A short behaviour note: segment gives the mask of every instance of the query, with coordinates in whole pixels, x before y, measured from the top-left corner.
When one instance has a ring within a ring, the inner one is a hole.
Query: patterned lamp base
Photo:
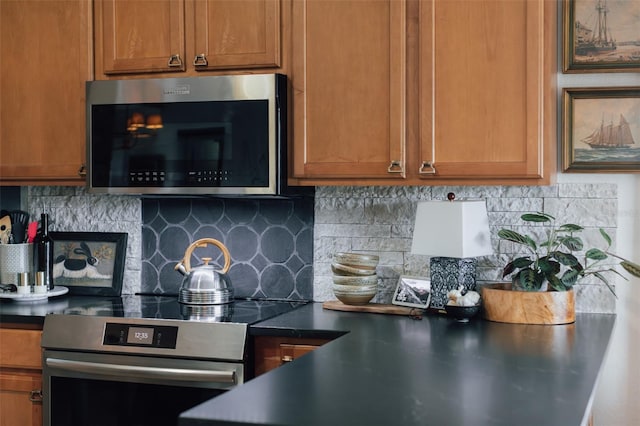
[[[472,258],[431,257],[430,262],[431,296],[430,308],[439,309],[443,309],[448,300],[447,293],[451,290],[457,289],[462,285],[466,291],[475,290],[476,284],[476,270],[477,260]]]

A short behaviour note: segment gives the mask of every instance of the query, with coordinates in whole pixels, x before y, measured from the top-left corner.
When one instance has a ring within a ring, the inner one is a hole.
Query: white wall
[[[640,279],[632,279],[628,281],[616,280],[616,291],[618,295],[616,324],[605,362],[594,398],[593,412],[595,426],[627,426],[640,424],[640,407],[638,399],[640,392],[640,370],[638,363],[640,356]],[[638,193],[640,186],[640,175],[630,174],[617,174],[613,175],[603,174],[562,174],[558,176],[558,182],[573,182],[616,183],[618,187],[618,223],[616,253],[640,264],[640,197]]]
[[[640,280],[635,279],[628,282],[618,279],[616,289],[618,294],[616,326],[595,395],[593,410],[595,426],[626,426],[640,424],[640,402],[638,398],[640,387],[640,369],[636,363],[640,358]],[[617,253],[636,262],[640,262],[640,198],[638,194],[640,187],[640,175],[632,174],[576,174],[560,173],[557,182],[579,182],[616,183],[618,187],[618,225],[616,249]],[[633,87],[640,87],[640,73],[563,74],[558,72],[558,80],[559,94],[562,88]],[[562,126],[558,125],[558,141],[561,141]],[[559,115],[558,123],[562,124],[562,110],[558,107]],[[561,60],[561,37],[559,37],[559,59]],[[640,141],[640,135],[634,135],[638,144]],[[640,117],[632,117],[631,120],[638,121]]]

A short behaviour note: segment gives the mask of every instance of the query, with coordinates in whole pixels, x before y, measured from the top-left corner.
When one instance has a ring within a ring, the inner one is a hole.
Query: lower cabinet
[[[43,424],[42,409],[42,373],[40,340],[41,342],[41,330],[33,330],[6,328],[0,328],[0,426],[39,426]]]
[[[255,376],[260,375],[294,360],[318,348],[332,339],[318,339],[298,338],[267,336],[254,336],[254,372]]]

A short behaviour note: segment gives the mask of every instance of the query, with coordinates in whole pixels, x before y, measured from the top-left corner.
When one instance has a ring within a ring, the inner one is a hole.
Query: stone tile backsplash
[[[130,196],[104,195],[98,195],[88,194],[83,187],[50,187],[37,186],[28,188],[26,204],[32,220],[37,220],[43,212],[50,213],[50,230],[64,232],[128,232],[128,238],[122,294],[133,294],[140,290],[141,244],[141,202],[139,198]]]
[[[314,241],[314,300],[321,301],[334,299],[332,292],[331,264],[333,253],[340,251],[354,251],[380,255],[380,263],[377,270],[380,288],[373,302],[390,303],[400,275],[429,277],[429,257],[410,254],[416,203],[425,200],[445,200],[448,192],[454,192],[457,199],[486,199],[492,239],[496,251],[502,254],[478,258],[478,279],[493,281],[501,279],[501,268],[509,257],[509,247],[499,246],[495,235],[500,228],[507,227],[523,232],[531,232],[520,219],[522,212],[543,211],[554,216],[558,223],[578,223],[586,228],[582,235],[585,244],[604,248],[598,228],[603,227],[615,241],[617,222],[617,186],[613,184],[559,184],[550,186],[408,187],[316,187]],[[583,312],[615,312],[615,299],[603,283],[596,282],[583,282],[576,286],[576,310]],[[610,281],[615,282],[615,277],[610,277]]]
[[[259,297],[312,298],[317,301],[332,300],[330,262],[335,251],[376,252],[381,258],[379,269],[380,289],[375,302],[390,303],[399,275],[429,276],[427,256],[410,255],[410,249],[416,203],[423,200],[445,200],[447,192],[454,192],[457,199],[486,199],[492,235],[501,227],[512,227],[526,233],[519,218],[523,212],[544,211],[556,217],[559,222],[576,222],[586,227],[583,236],[586,245],[602,246],[598,227],[604,227],[615,241],[617,225],[617,185],[608,183],[594,184],[563,183],[549,186],[519,186],[435,187],[423,186],[317,187],[315,200],[298,201],[274,199],[264,200],[201,198],[187,199],[141,199],[135,196],[88,195],[83,188],[63,187],[29,187],[27,204],[33,217],[48,210],[54,231],[74,231],[129,232],[129,237],[123,293],[150,292],[177,292],[182,278],[173,268],[191,242],[203,237],[216,238],[225,244],[232,254],[232,266],[229,273],[240,297]],[[588,282],[577,285],[577,310],[583,312],[615,312],[615,299],[602,283]],[[509,253],[501,246],[501,254],[479,258],[479,279],[495,280],[500,278],[500,269]],[[191,262],[199,264],[200,258],[210,254],[219,263],[220,253],[197,248]],[[494,248],[498,249],[498,240],[493,240]]]

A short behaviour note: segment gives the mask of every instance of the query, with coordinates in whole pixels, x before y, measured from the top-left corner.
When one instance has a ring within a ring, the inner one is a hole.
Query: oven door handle
[[[144,366],[120,365],[69,360],[53,358],[46,358],[45,362],[46,366],[68,371],[79,372],[112,376],[121,376],[143,378],[143,379],[202,382],[215,382],[236,384],[236,372],[227,370],[203,370],[176,368],[146,367]]]

